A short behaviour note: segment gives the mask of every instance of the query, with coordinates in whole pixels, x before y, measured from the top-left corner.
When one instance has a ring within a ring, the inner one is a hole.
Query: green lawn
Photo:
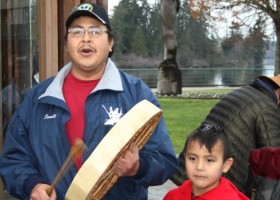
[[[189,133],[199,126],[210,110],[220,99],[195,99],[173,98],[158,98],[160,102],[162,107],[163,113],[171,139],[175,149],[176,153],[180,153],[183,147],[186,138]]]

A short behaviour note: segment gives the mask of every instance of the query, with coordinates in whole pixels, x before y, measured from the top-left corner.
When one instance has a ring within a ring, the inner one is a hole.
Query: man
[[[0,173],[8,192],[19,199],[64,199],[67,190],[78,170],[91,153],[116,122],[112,123],[106,123],[110,117],[107,111],[111,110],[122,116],[141,100],[146,99],[160,107],[159,103],[147,85],[142,81],[117,69],[115,65],[110,58],[113,52],[114,40],[108,15],[100,5],[85,3],[75,7],[65,23],[66,27],[65,43],[71,62],[62,68],[55,77],[49,79],[35,86],[27,96],[22,104],[15,114],[9,125],[0,163]],[[147,188],[151,185],[161,185],[176,171],[177,165],[176,157],[163,119],[161,119],[154,133],[140,152],[135,147],[125,155],[117,160],[115,173],[120,177],[117,183],[110,190],[103,199],[147,199]],[[67,156],[71,146],[77,138],[82,138],[87,147],[87,151],[75,161],[75,164],[56,185],[55,189],[49,197],[46,192]]]
[[[262,76],[257,77],[251,82],[249,86],[242,87],[224,96],[210,111],[203,123],[215,124],[222,127],[229,138],[234,162],[231,168],[225,177],[231,180],[241,191],[251,197],[251,186],[252,180],[250,176],[248,165],[250,151],[254,149],[266,146],[271,146],[280,147],[280,75],[272,77]],[[181,170],[171,178],[177,184],[181,184],[182,180],[187,178],[184,173],[184,158],[181,152],[178,159],[180,164]]]

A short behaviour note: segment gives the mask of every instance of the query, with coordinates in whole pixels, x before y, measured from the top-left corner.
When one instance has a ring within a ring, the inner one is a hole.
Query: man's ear
[[[227,173],[230,168],[232,165],[234,161],[233,162],[233,158],[229,158],[224,162],[223,167],[223,173]]]
[[[109,50],[111,53],[114,45],[114,39],[112,38],[110,42],[109,40],[110,45],[108,46],[110,46]]]

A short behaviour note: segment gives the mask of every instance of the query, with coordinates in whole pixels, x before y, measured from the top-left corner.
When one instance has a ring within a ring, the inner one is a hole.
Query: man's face
[[[68,30],[71,31],[71,29],[77,28],[81,30],[86,30],[83,35],[75,34],[75,32],[69,32],[66,43],[66,49],[71,60],[73,64],[73,68],[72,71],[73,75],[80,79],[90,80],[97,79],[101,77],[104,71],[109,53],[112,49],[114,41],[108,39],[108,35],[106,31],[106,26],[104,25],[98,20],[91,17],[83,16],[73,20]],[[95,28],[102,30],[97,36],[92,34],[87,30],[91,30]]]

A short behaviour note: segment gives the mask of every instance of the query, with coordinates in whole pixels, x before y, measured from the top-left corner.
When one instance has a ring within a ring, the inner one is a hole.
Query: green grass
[[[173,98],[159,98],[162,107],[163,113],[165,120],[170,136],[172,142],[174,146],[176,153],[180,153],[183,147],[186,138],[189,133],[199,126],[206,116],[210,110],[220,99],[195,99]]]

